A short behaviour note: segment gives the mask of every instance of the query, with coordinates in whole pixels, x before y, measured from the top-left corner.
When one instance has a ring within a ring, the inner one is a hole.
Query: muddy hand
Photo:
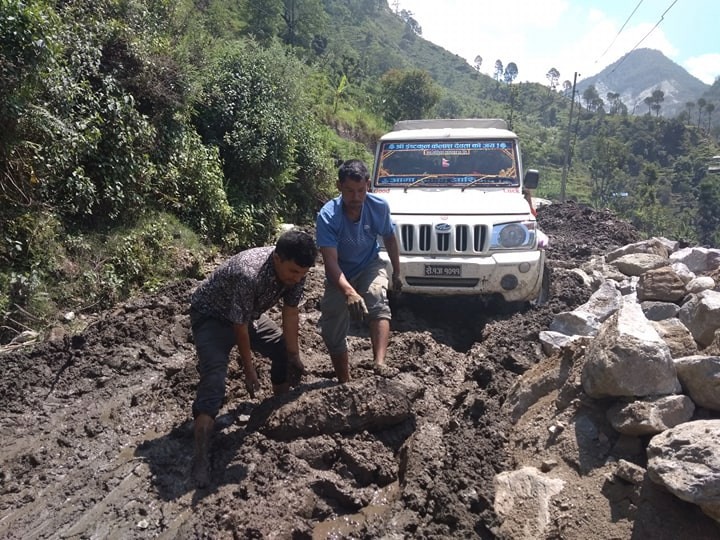
[[[353,293],[347,296],[347,306],[350,313],[351,318],[357,321],[361,321],[368,315],[368,311],[365,303],[363,299],[358,293]]]
[[[251,398],[255,398],[256,394],[260,389],[260,384],[255,373],[250,375],[246,375],[245,380],[245,386]]]
[[[288,359],[289,363],[297,369],[301,374],[305,374],[305,367],[302,361],[301,361],[299,353],[288,353]]]
[[[402,280],[398,274],[393,274],[392,277],[392,289],[393,293],[399,296],[402,290],[403,284],[402,285]]]

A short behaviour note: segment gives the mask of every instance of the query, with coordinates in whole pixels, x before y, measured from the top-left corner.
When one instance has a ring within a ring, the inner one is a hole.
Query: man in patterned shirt
[[[192,294],[190,316],[198,359],[197,368],[200,378],[192,409],[194,420],[195,454],[192,473],[197,486],[204,487],[209,483],[209,447],[215,419],[223,403],[230,352],[237,344],[244,372],[246,387],[252,398],[260,387],[252,356],[252,349],[271,359],[270,377],[274,394],[288,392],[288,361],[302,372],[304,368],[299,355],[299,303],[302,297],[306,273],[315,263],[317,251],[313,237],[301,231],[291,230],[280,236],[275,246],[252,248],[234,255],[217,268]],[[282,299],[282,330],[264,313]]]
[[[370,185],[368,170],[362,160],[348,160],[339,167],[337,187],[341,195],[325,204],[319,212],[316,222],[317,242],[323,257],[326,276],[325,292],[321,302],[320,330],[339,381],[349,382],[349,360],[346,340],[350,317],[357,320],[368,319],[375,366],[381,373],[387,370],[384,363],[389,339],[391,313],[387,297],[389,281],[384,262],[380,259],[377,237],[382,237],[393,267],[392,282],[394,292],[402,289],[398,246],[388,204],[383,198],[368,192]]]

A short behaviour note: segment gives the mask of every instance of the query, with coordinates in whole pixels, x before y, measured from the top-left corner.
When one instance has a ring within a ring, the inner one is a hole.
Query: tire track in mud
[[[187,333],[174,317],[151,330],[144,323],[146,342],[136,341],[135,346],[125,347],[125,338],[111,335],[137,334],[135,330],[126,330],[149,316],[144,307],[132,305],[100,320],[73,348],[69,343],[47,343],[3,359],[3,381],[21,380],[27,372],[34,376],[17,396],[25,412],[8,415],[0,421],[3,432],[10,435],[1,443],[3,487],[0,498],[0,538],[48,538],[127,537],[157,528],[149,524],[152,519],[161,520],[178,529],[177,519],[186,514],[192,496],[164,506],[162,515],[152,516],[155,504],[148,465],[143,457],[136,455],[138,447],[167,433],[179,419],[164,412],[163,396],[173,391],[165,388],[166,381],[192,361],[192,346],[187,341]],[[189,461],[189,454],[185,452],[180,461]],[[171,308],[183,309],[181,301]],[[113,328],[109,335],[105,328]]]

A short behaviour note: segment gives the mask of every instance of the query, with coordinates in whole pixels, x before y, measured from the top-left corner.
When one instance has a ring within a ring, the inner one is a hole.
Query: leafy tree
[[[499,82],[502,79],[504,71],[504,66],[501,60],[497,59],[494,65],[494,79]]]
[[[35,203],[37,178],[31,165],[31,161],[36,145],[26,139],[25,131],[37,122],[41,122],[33,112],[35,102],[42,93],[44,86],[44,74],[52,67],[58,50],[57,29],[59,22],[54,12],[45,2],[35,1],[1,0],[0,5],[0,127],[0,216],[0,225],[12,218],[15,210],[19,210]]]
[[[705,110],[707,114],[707,126],[708,132],[711,128],[711,123],[712,113],[713,113],[715,109],[715,105],[713,103],[709,103],[705,106]]]
[[[196,123],[205,143],[217,146],[221,155],[229,200],[243,220],[244,227],[239,236],[240,245],[263,242],[272,234],[278,219],[287,203],[286,187],[292,183],[298,167],[297,157],[300,140],[308,141],[307,130],[309,105],[302,92],[303,68],[299,62],[276,45],[262,50],[252,42],[230,44],[218,52],[218,59],[209,69],[204,85],[205,100],[198,107]]]
[[[656,112],[656,117],[659,116],[660,108],[661,110],[661,105],[664,100],[664,93],[661,89],[657,89],[652,92],[651,99],[651,109]]]
[[[703,98],[699,98],[697,101],[698,116],[697,125],[699,128],[701,125],[701,121],[702,113],[704,109],[707,104],[707,101]]]
[[[720,184],[712,175],[708,175],[699,185],[698,211],[698,218],[697,227],[699,239],[701,243],[715,247],[720,245]]]
[[[414,18],[412,12],[407,10],[402,10],[400,13],[400,17],[405,23],[407,28],[411,31],[412,35],[418,36],[422,36],[422,28],[419,24]]]
[[[569,98],[571,94],[572,90],[572,84],[569,80],[565,80],[562,84],[562,88],[563,94],[564,97]]]
[[[283,24],[283,19],[284,3],[280,0],[247,0],[246,8],[247,12],[247,24],[246,33],[252,36],[261,43],[266,44],[279,35]]]
[[[439,101],[435,107],[435,111],[440,118],[461,118],[467,115],[464,110],[463,104],[460,99],[453,96],[444,95]]]
[[[624,182],[625,175],[623,170],[627,157],[626,147],[618,140],[605,134],[601,134],[594,140],[593,154],[589,161],[589,169],[592,188],[591,197],[596,207],[603,207],[608,205],[614,193],[627,191],[627,186]]]
[[[627,106],[624,105],[620,99],[620,94],[615,92],[608,92],[606,95],[608,101],[610,105],[609,113],[615,115],[627,115]]]
[[[504,81],[508,84],[512,84],[516,78],[518,74],[518,70],[517,66],[514,62],[510,62],[506,67],[504,73]]]
[[[653,106],[653,100],[651,96],[647,96],[643,99],[643,103],[648,107],[648,113],[646,114],[650,114],[651,111]]]
[[[553,67],[547,72],[546,77],[550,84],[550,90],[554,92],[557,88],[560,75],[559,71],[554,67]]]
[[[107,24],[115,18],[128,15],[112,3],[96,3],[104,18],[88,17],[82,5],[68,4],[63,12],[64,25],[57,36],[64,48],[57,56],[54,68],[46,73],[41,106],[35,108],[32,127],[28,126],[27,135],[44,148],[34,158],[33,166],[38,178],[38,190],[45,201],[52,201],[57,211],[71,226],[92,228],[105,227],[114,222],[132,221],[132,216],[142,209],[154,187],[150,157],[155,130],[148,118],[139,111],[134,97],[115,76],[108,52],[116,44],[130,41],[133,31],[123,23]]]
[[[670,232],[671,220],[667,205],[668,201],[663,192],[658,168],[648,164],[644,170],[634,196],[634,209],[633,224],[650,235],[665,235]]]
[[[381,80],[384,116],[388,122],[393,123],[399,120],[408,119],[420,119],[425,118],[438,101],[440,97],[440,92],[429,73],[422,70],[392,70],[383,76]]]
[[[582,97],[586,104],[586,106],[589,110],[593,110],[591,108],[598,98],[600,97],[594,85],[590,85],[583,91]]]
[[[285,25],[284,30],[281,32],[284,42],[292,47],[297,46],[305,48],[310,48],[312,42],[315,37],[321,35],[325,32],[327,21],[327,16],[319,0],[283,0],[282,19]]]
[[[481,68],[483,60],[482,56],[478,55],[477,55],[474,60],[473,68],[479,73]]]

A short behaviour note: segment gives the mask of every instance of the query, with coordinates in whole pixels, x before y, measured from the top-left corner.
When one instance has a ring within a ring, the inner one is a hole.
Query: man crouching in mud
[[[208,486],[210,473],[209,450],[215,419],[223,403],[230,352],[237,344],[244,372],[246,388],[253,398],[260,386],[253,361],[252,349],[271,359],[270,376],[274,395],[289,391],[288,372],[288,361],[303,372],[304,368],[299,355],[299,303],[302,297],[306,274],[314,264],[317,254],[314,238],[309,234],[293,229],[281,235],[275,246],[252,248],[232,256],[199,285],[191,297],[190,317],[198,360],[197,368],[200,378],[193,406],[195,450],[191,474],[197,487],[202,488]],[[282,298],[282,330],[264,313],[277,303]]]

